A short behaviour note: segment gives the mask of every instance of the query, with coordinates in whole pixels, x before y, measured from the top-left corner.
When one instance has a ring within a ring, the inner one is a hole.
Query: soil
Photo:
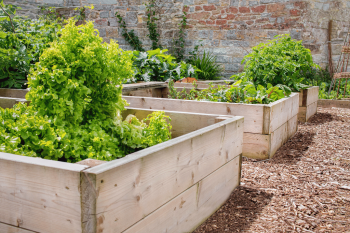
[[[318,113],[306,123],[300,123],[297,133],[279,149],[272,159],[265,161],[259,161],[243,158],[241,185],[233,191],[230,197],[222,207],[205,222],[196,229],[195,233],[204,232],[350,232],[350,109],[337,108],[325,109],[319,108]]]

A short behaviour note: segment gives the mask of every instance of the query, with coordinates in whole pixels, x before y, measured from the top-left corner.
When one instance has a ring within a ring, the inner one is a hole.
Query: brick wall
[[[224,76],[228,77],[235,73],[242,71],[241,61],[244,56],[249,53],[252,47],[273,38],[277,34],[289,33],[294,39],[303,40],[304,45],[312,51],[314,61],[324,67],[328,66],[328,50],[327,37],[329,20],[333,20],[332,37],[332,57],[335,64],[339,58],[343,39],[348,31],[350,24],[350,1],[346,0],[256,0],[252,1],[244,0],[157,0],[157,11],[160,17],[159,30],[163,47],[171,47],[174,40],[177,36],[179,24],[183,11],[188,12],[188,27],[186,31],[186,53],[192,50],[195,45],[202,44],[204,49],[217,55],[217,59],[225,68]],[[122,48],[131,49],[120,34],[115,14],[116,10],[123,16],[129,29],[135,29],[147,50],[151,43],[147,36],[145,8],[144,1],[140,0],[43,0],[33,0],[25,2],[21,0],[11,0],[28,7],[37,7],[37,5],[47,4],[62,7],[61,12],[72,14],[67,7],[94,4],[95,8],[88,12],[88,18],[94,21],[96,27],[106,42],[112,39],[118,40]],[[22,13],[30,13],[32,18],[36,14],[30,10]]]

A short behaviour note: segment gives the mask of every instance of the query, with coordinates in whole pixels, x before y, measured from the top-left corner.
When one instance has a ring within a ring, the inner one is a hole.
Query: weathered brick
[[[227,11],[227,13],[234,13],[234,14],[238,13],[238,8],[234,7],[229,7]]]
[[[215,21],[213,20],[206,20],[206,24],[209,25],[214,25],[215,23]]]
[[[125,19],[126,23],[131,24],[136,24],[138,21],[137,12],[126,12],[126,17]]]
[[[251,7],[252,12],[255,13],[263,13],[266,9],[266,5],[262,5],[255,7]]]
[[[99,36],[102,37],[106,37],[106,28],[97,28],[99,32]]]
[[[290,14],[293,16],[300,16],[300,10],[295,9],[291,9],[293,10],[290,10]]]
[[[94,21],[94,24],[97,26],[108,26],[108,20],[106,19],[98,19]]]
[[[220,4],[220,0],[208,0],[208,4]]]
[[[193,6],[190,7],[190,12],[194,12],[195,11],[195,7]]]
[[[285,7],[285,5],[283,4],[277,3],[275,4],[271,4],[267,5],[267,11],[270,12],[282,11]]]
[[[250,13],[250,8],[248,7],[239,7],[239,12],[242,13]]]
[[[227,15],[226,19],[229,20],[233,20],[236,16],[233,14],[227,14]]]
[[[111,37],[115,38],[118,37],[118,28],[110,27],[109,26],[106,30],[106,35],[107,37]]]
[[[283,23],[284,23],[284,17],[281,17],[277,18],[277,23],[280,23],[278,24]]]
[[[188,6],[184,6],[183,9],[184,12],[189,12],[189,8],[190,9]]]
[[[251,25],[254,24],[254,21],[250,21],[252,20],[246,22],[247,25]]]
[[[119,24],[118,25],[118,20],[115,18],[109,18],[108,20],[109,24],[108,22],[109,26],[113,27],[117,27]]]
[[[210,12],[197,12],[199,13],[194,13],[188,14],[188,18],[187,16],[188,19],[204,20],[209,18],[210,14]]]
[[[236,30],[228,30],[226,35],[227,39],[238,40],[244,39],[245,38],[244,33],[244,31]]]
[[[198,33],[198,38],[205,39],[212,39],[213,37],[213,31],[211,30],[199,30]]]
[[[216,7],[213,5],[207,5],[209,6],[204,5],[203,8],[205,11],[211,11],[216,10]]]
[[[100,12],[100,18],[108,18],[109,16],[109,11],[103,11],[105,12]]]
[[[216,25],[223,25],[227,23],[227,20],[221,19],[217,19],[216,21]]]
[[[264,29],[273,29],[274,27],[274,25],[272,24],[264,24],[266,25],[262,25],[261,28]]]
[[[221,46],[228,47],[230,47],[234,45],[234,41],[232,40],[222,40],[221,42]]]
[[[291,38],[299,40],[303,39],[302,38],[302,36],[301,31],[297,31],[293,29],[290,31],[290,34]]]
[[[241,64],[226,64],[225,67],[225,71],[235,71],[235,72],[239,71],[240,65]]]
[[[219,46],[220,42],[220,40],[211,40],[210,42],[210,46],[215,46],[215,47]]]
[[[234,46],[245,47],[249,47],[250,45],[248,41],[234,41]]]
[[[199,11],[203,10],[201,6],[195,6],[195,11]]]

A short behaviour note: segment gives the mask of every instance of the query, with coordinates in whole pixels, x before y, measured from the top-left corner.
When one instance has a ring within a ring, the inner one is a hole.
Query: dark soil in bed
[[[257,161],[243,158],[241,186],[233,191],[228,201],[204,223],[196,229],[195,233],[204,232],[350,232],[350,109],[342,109],[338,108],[326,109],[319,108],[317,114],[310,119],[308,123],[299,123],[299,128],[297,132],[284,146],[279,149],[272,159],[265,161]]]

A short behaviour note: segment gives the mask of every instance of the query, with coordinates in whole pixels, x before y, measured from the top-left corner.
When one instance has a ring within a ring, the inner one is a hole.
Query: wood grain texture
[[[227,200],[231,193],[240,183],[240,156],[238,156],[230,161],[189,188],[177,196],[125,231],[125,233],[132,233],[136,232],[141,233],[146,233],[150,232],[155,233],[168,232],[168,233],[172,232],[176,233],[181,232],[191,232],[196,229],[196,227],[206,220],[212,214]]]
[[[299,113],[299,94],[297,93],[291,93],[290,97],[279,100],[274,102],[268,105],[271,107],[269,133],[271,133],[278,129],[278,128],[284,124],[290,119]]]
[[[4,88],[0,88],[0,96],[3,97],[20,98],[21,98],[25,99],[25,95],[28,93],[28,89],[14,89]]]
[[[270,147],[271,135],[258,134],[248,133],[244,133],[243,140],[243,156],[249,158],[262,160],[263,159],[268,159],[269,157],[270,151]]]
[[[169,116],[171,118],[171,122],[172,127],[171,132],[173,138],[180,136],[208,126],[216,123],[216,119],[221,115],[207,114],[191,113],[181,112],[169,111],[165,111],[165,115]],[[128,109],[122,113],[123,118],[130,114],[134,115],[141,120],[146,118],[150,114],[155,111],[148,109],[126,108]],[[226,118],[231,116],[221,116]]]
[[[81,173],[80,179],[81,201],[81,219],[82,233],[96,233],[97,222],[96,217],[96,201],[98,194],[98,190],[96,190],[96,175],[92,174],[89,174],[83,171]]]
[[[334,107],[339,108],[350,108],[350,100],[333,100],[323,99],[319,99],[317,103],[318,107],[326,108],[330,108]]]
[[[39,232],[57,233],[58,232],[81,232],[80,180],[80,172],[88,166],[66,163],[9,154],[4,153],[0,153],[0,222]]]
[[[36,233],[36,232],[28,230],[13,226],[6,224],[0,222],[0,232],[3,233]]]
[[[226,163],[242,153],[243,135],[243,118],[239,117],[226,120],[188,134],[129,155],[121,159],[97,166],[86,170],[87,173],[96,174],[96,183],[99,194],[97,200],[97,231],[110,232],[120,232],[127,229],[195,184]]]
[[[122,96],[130,105],[129,107],[137,108],[150,109],[162,110],[177,111],[186,112],[201,113],[210,114],[225,115],[240,116],[244,116],[245,121],[244,128],[244,132],[257,133],[262,133],[263,123],[264,105],[260,104],[249,104],[227,103],[216,102],[202,101],[184,100],[161,98],[140,97],[128,96]]]
[[[296,115],[293,117],[280,127],[271,134],[271,141],[269,158],[272,158],[273,156],[276,152],[290,137],[294,135],[294,134],[297,130],[297,122],[298,116]]]
[[[318,88],[318,86],[314,86],[307,89],[307,94],[308,98],[307,96],[306,106],[308,106],[313,103],[318,101],[319,86]]]

